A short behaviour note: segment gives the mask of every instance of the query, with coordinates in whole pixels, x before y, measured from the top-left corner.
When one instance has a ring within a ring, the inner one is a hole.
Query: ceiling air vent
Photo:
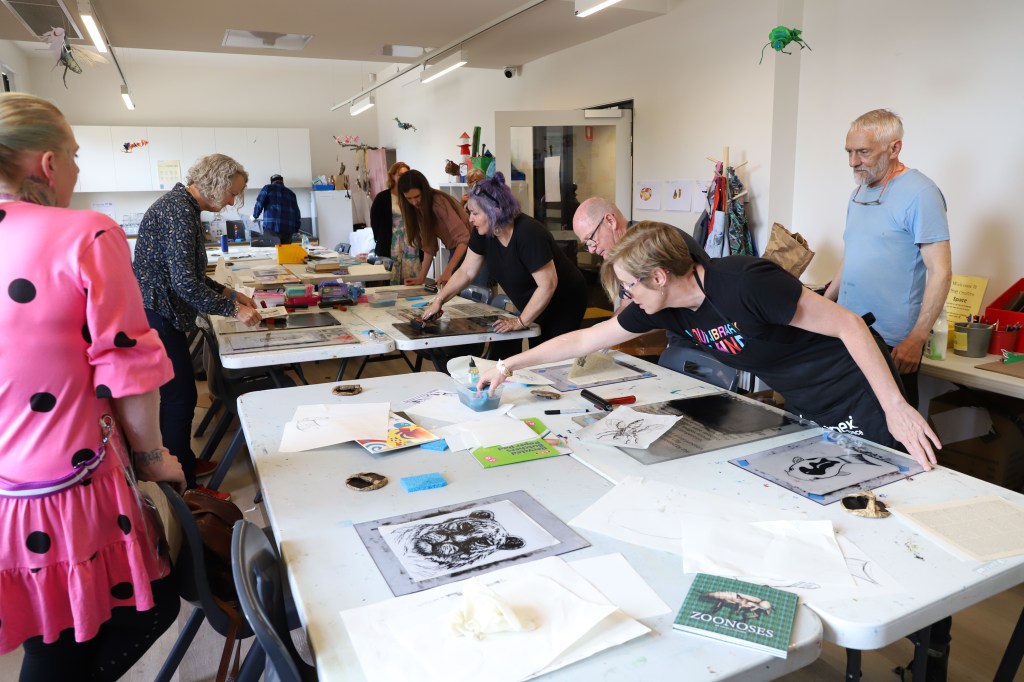
[[[264,31],[259,31],[227,29],[222,43],[223,47],[231,47],[261,49],[294,50],[302,50],[313,37],[312,35],[288,34]]]
[[[83,39],[83,34],[62,0],[33,0],[29,1],[11,0],[0,0],[25,27],[32,36],[37,38],[55,27],[64,28],[66,37],[70,39]]]

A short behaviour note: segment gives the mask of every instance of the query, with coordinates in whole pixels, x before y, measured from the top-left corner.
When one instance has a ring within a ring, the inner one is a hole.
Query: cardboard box
[[[984,435],[954,442],[946,442],[937,454],[939,464],[992,483],[1014,490],[1020,490],[1024,484],[1024,401],[986,392],[962,389],[933,398],[929,405],[929,422],[934,415],[961,407],[977,407],[986,409],[992,423],[992,430]]]

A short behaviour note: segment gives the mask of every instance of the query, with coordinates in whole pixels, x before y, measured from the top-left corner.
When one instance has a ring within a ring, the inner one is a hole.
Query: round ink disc
[[[557,400],[562,396],[558,393],[552,391],[541,389],[531,389],[531,394],[541,399],[546,400]]]
[[[348,488],[362,492],[376,490],[387,485],[388,481],[387,477],[373,472],[363,472],[353,475],[346,479],[345,483]]]

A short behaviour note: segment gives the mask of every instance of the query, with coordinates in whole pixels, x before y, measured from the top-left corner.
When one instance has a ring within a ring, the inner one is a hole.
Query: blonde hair
[[[863,130],[871,133],[878,142],[889,143],[903,139],[904,131],[902,121],[898,115],[888,109],[876,109],[861,115],[851,123],[850,130]]]
[[[485,178],[487,174],[481,169],[477,168],[473,168],[468,172],[466,177],[468,186],[473,186],[477,182]]]
[[[386,186],[388,190],[393,190],[397,183],[397,179],[395,177],[399,169],[403,168],[407,171],[411,169],[405,162],[397,161],[391,165],[387,172],[387,177]]]
[[[242,165],[230,157],[222,154],[213,154],[200,158],[188,171],[185,185],[194,185],[204,199],[213,204],[218,204],[230,188],[236,176],[241,176],[246,185],[249,177]],[[236,200],[235,207],[243,206],[243,192],[240,192]]]
[[[648,277],[657,269],[663,269],[676,276],[688,275],[693,269],[694,261],[679,229],[664,223],[652,221],[642,221],[627,231],[626,235],[610,250],[601,269],[601,282],[611,301],[619,296],[620,283],[612,267],[617,263],[621,269],[637,278],[643,279]]]
[[[21,165],[23,154],[28,151],[47,151],[59,153],[69,141],[69,127],[61,111],[50,102],[36,96],[23,93],[2,93],[0,97],[0,182],[17,187],[22,181]]]

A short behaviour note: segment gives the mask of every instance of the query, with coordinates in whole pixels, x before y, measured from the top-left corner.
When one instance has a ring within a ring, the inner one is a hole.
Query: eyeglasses
[[[628,299],[633,301],[633,295],[631,291],[639,282],[643,280],[646,276],[636,278],[632,283],[627,285],[623,284],[620,284],[619,293],[620,291],[620,296]]]
[[[597,242],[593,239],[605,220],[608,214],[604,214],[601,218],[590,235],[590,236],[585,239],[583,243],[588,250],[592,248],[596,248]]]
[[[483,195],[490,199],[496,205],[500,202],[490,193],[481,186],[479,182],[472,187],[471,193],[475,196]]]
[[[869,201],[858,201],[857,198],[859,192],[863,185],[859,185],[851,201],[856,204],[865,206],[880,205],[887,187],[893,176],[892,175],[888,175],[885,182],[882,187],[877,199]]]

